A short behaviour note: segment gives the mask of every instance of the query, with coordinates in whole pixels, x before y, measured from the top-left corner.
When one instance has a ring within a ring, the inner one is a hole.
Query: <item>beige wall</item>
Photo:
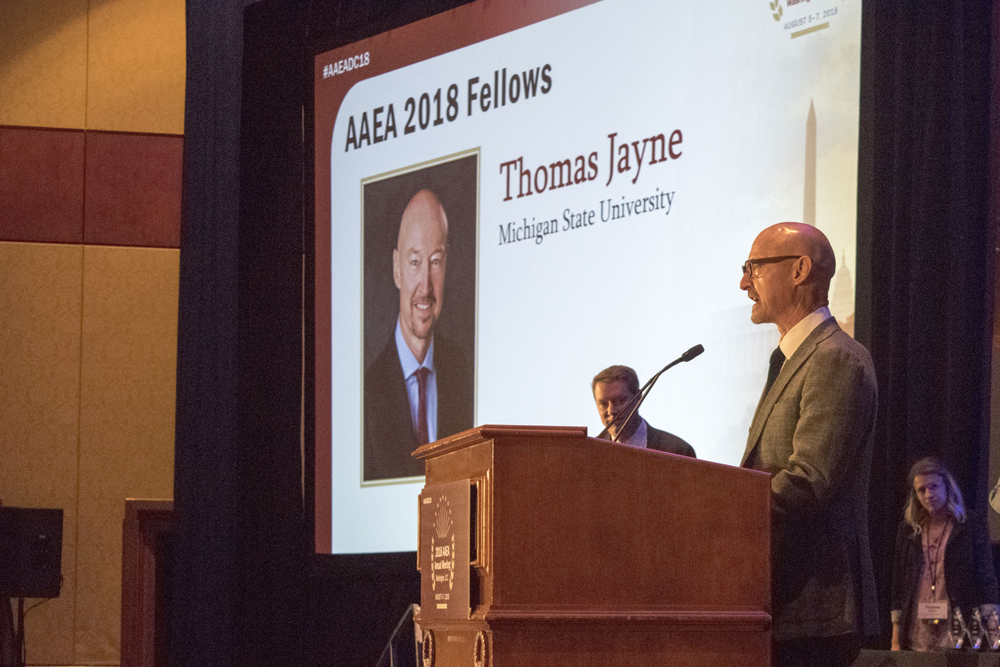
[[[176,243],[138,244],[136,228],[146,221],[117,218],[101,230],[102,245],[38,241],[51,223],[45,206],[11,212],[10,193],[0,199],[0,427],[0,500],[6,506],[63,508],[62,594],[31,611],[26,621],[28,663],[38,665],[111,665],[120,663],[121,536],[125,497],[172,498],[178,273],[179,251]],[[161,160],[163,141],[182,143],[185,66],[184,0],[0,0],[0,124],[6,138],[30,128],[56,128],[63,132],[95,131],[166,134],[153,152],[136,151],[122,163],[124,169],[162,173],[142,160]],[[35,164],[28,156],[1,152],[19,142],[0,142],[0,164]],[[176,177],[167,196],[177,200],[166,221],[179,226],[179,181]],[[81,209],[79,223],[83,240],[85,215]],[[29,241],[18,230],[32,229]],[[102,224],[91,215],[89,225]]]
[[[34,0],[0,0],[0,24],[4,25],[0,47],[0,125],[6,125],[183,134],[183,109],[185,74],[185,5],[183,0],[61,0],[52,3]]]

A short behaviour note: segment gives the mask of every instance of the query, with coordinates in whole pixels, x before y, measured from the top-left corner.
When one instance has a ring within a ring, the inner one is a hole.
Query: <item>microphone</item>
[[[700,355],[704,352],[704,348],[702,344],[697,344],[682,354],[680,358],[675,363],[674,361],[671,365],[681,362],[688,362]]]
[[[609,429],[619,421],[622,415],[628,412],[627,416],[619,428],[618,433],[611,441],[616,442],[626,428],[659,377],[665,372],[677,364],[690,361],[704,352],[704,345],[698,344],[689,349],[676,359],[668,364],[652,377],[612,420],[596,437],[601,438],[609,434]],[[629,407],[635,403],[630,412]]]

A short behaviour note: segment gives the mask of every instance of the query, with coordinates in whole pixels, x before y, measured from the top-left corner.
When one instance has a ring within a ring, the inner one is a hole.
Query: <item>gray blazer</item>
[[[741,466],[772,472],[772,633],[775,640],[855,634],[872,635],[878,632],[877,606],[867,527],[867,494],[877,402],[877,385],[869,351],[840,329],[833,317],[820,324],[784,364],[770,391],[761,397],[752,423]]]

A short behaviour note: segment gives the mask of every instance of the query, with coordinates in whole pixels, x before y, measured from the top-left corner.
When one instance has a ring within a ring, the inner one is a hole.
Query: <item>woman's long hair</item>
[[[926,457],[916,462],[910,470],[908,477],[908,484],[909,490],[908,499],[904,512],[904,517],[917,535],[922,532],[922,525],[929,515],[920,502],[914,489],[914,481],[917,476],[937,475],[943,482],[947,493],[945,509],[957,523],[964,523],[966,515],[961,492],[953,476],[944,464],[935,457]]]

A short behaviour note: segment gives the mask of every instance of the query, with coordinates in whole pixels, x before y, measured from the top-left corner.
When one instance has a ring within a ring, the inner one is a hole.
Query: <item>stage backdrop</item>
[[[178,364],[176,500],[178,523],[171,663],[189,665],[372,665],[408,603],[420,597],[413,553],[325,556],[308,567],[304,555],[313,549],[312,530],[300,520],[312,504],[312,438],[301,441],[302,377],[312,385],[311,366],[302,367],[302,238],[311,242],[314,216],[301,217],[313,182],[311,146],[300,141],[311,134],[312,55],[406,24],[454,4],[439,0],[300,3],[287,0],[252,5],[245,19],[237,6],[188,0],[188,62]],[[881,595],[886,600],[893,537],[902,507],[906,468],[919,455],[938,453],[959,473],[964,492],[981,517],[986,510],[989,366],[995,207],[990,208],[991,164],[991,63],[997,63],[997,10],[982,2],[949,7],[900,0],[864,3],[858,211],[857,337],[872,349],[880,384],[879,424],[870,498],[870,526]],[[327,45],[307,54],[306,42],[315,39]],[[305,391],[305,413],[311,415],[312,391]],[[305,299],[312,303],[312,284],[304,284]],[[308,354],[314,329],[305,331]]]

